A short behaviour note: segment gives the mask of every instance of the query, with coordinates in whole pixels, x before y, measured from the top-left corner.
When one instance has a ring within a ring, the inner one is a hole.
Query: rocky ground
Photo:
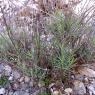
[[[24,76],[26,75],[22,74],[19,70],[13,68],[9,65],[4,63],[1,63],[0,66],[0,95],[38,95],[39,92],[41,92],[45,91],[45,88],[42,86],[41,85],[37,86],[34,87],[33,84],[32,77]],[[71,87],[64,87],[64,94],[62,93],[60,89],[57,89],[56,91],[56,83],[51,83],[49,86],[50,92],[51,90],[51,95],[95,95],[95,64],[87,64],[84,66],[78,67],[78,68],[71,77],[72,78],[72,82],[73,86]]]
[[[62,92],[59,88],[59,90],[55,90],[51,89],[52,95],[95,95],[95,64],[94,63],[92,64],[87,64],[80,66],[78,66],[78,67],[70,77],[71,77],[71,85],[73,86],[69,87],[63,87],[65,88],[62,94],[61,92]],[[50,85],[53,87],[54,87],[55,84]],[[55,94],[56,93],[58,94]]]
[[[24,75],[19,71],[16,69],[10,68],[12,67],[4,63],[1,63],[0,66],[0,95],[36,95],[42,91],[46,90],[43,88],[45,87],[40,87],[40,84],[39,87],[37,86],[34,87],[33,84],[32,77],[29,77]]]

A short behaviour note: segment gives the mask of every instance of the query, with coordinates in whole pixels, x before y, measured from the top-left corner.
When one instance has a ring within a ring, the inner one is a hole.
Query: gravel
[[[1,65],[0,63],[0,77],[5,76],[8,80],[8,84],[7,82],[6,86],[4,86],[0,85],[0,95],[36,95],[40,92],[46,91],[42,89],[44,86],[43,82],[40,81],[39,83],[38,81],[36,86],[34,86],[35,79],[34,81],[33,78],[28,76],[24,75],[16,69],[15,70],[8,65],[2,63]],[[83,69],[80,69],[84,71],[80,71],[80,73],[75,75],[75,80],[73,77],[73,85],[72,89],[71,87],[65,88],[67,87],[63,87],[64,91],[65,94],[61,94],[63,95],[67,94],[68,95],[85,95],[83,94],[88,95],[95,95],[95,79],[92,74],[92,78],[91,75],[87,75],[90,73],[87,73],[86,74],[85,69],[88,71],[86,72],[89,72],[89,70],[94,72],[95,71],[88,68],[81,68]],[[54,90],[53,92],[53,89],[51,93],[56,94],[60,93],[62,92],[58,92],[61,90],[57,90],[58,89]],[[53,84],[49,84],[52,86],[56,84],[57,83],[51,83]],[[86,75],[85,77],[83,76]],[[0,81],[2,81],[1,79]],[[51,88],[50,86],[49,88]],[[60,86],[59,88],[61,88]]]
[[[24,91],[16,91],[16,93],[15,91],[13,95],[28,95],[30,94]]]

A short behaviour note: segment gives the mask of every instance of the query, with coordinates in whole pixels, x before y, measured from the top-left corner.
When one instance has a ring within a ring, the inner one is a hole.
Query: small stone
[[[73,90],[70,88],[66,88],[64,91],[69,95],[73,93]]]
[[[89,91],[89,94],[92,95],[93,95],[92,91]]]
[[[4,65],[2,64],[0,64],[0,73],[2,73],[4,69]]]
[[[13,70],[13,75],[14,79],[19,79],[21,76],[19,72],[15,70],[14,72]]]
[[[56,90],[56,91],[53,92],[52,95],[62,95],[61,92]]]
[[[24,81],[24,77],[22,77],[19,79],[19,83],[20,82]]]
[[[30,94],[24,91],[16,91],[16,93],[15,91],[13,95],[28,95]]]
[[[27,76],[25,76],[25,79],[24,79],[26,83],[30,81],[30,78]]]
[[[27,92],[29,92],[29,89],[24,90]]]
[[[80,95],[84,95],[86,93],[86,89],[84,85],[81,81],[76,80],[75,82],[74,80],[74,89],[75,95],[78,95],[76,94]]]
[[[41,80],[38,84],[39,87],[41,87],[45,86],[44,82],[42,81]]]
[[[56,83],[52,83],[49,85],[49,89],[52,88],[55,84]]]
[[[10,76],[10,75],[12,71],[11,67],[7,65],[6,65],[4,69],[5,71],[5,76]]]
[[[9,92],[8,95],[13,95],[13,92]]]
[[[91,93],[91,92],[95,95],[95,89],[94,85],[91,85],[86,88],[88,88],[90,93]]]
[[[95,79],[92,79],[91,84],[93,84],[95,87]]]
[[[95,95],[95,79],[92,79],[91,84],[88,86],[86,87],[90,90],[88,91],[91,92]]]
[[[85,80],[84,81],[88,82],[89,81],[87,77],[83,79]]]
[[[7,79],[10,81],[14,80],[13,79],[13,76],[11,76]]]
[[[88,84],[89,82],[88,78],[86,78],[88,77],[84,78],[84,82]]]
[[[29,86],[32,87],[33,87],[34,83],[33,85],[33,81],[30,81]]]
[[[0,88],[0,95],[1,95],[5,94],[5,88]]]

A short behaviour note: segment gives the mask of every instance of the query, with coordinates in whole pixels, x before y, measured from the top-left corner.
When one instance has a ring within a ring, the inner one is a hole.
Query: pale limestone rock
[[[4,95],[5,93],[5,88],[0,88],[0,95]]]
[[[83,82],[76,80],[74,82],[74,93],[77,95],[77,94],[80,95],[84,95],[86,93],[86,89],[83,83]]]
[[[31,79],[27,76],[25,76],[24,80],[26,81],[24,82],[29,82],[30,80]]]
[[[6,76],[10,76],[10,75],[12,71],[11,67],[7,65],[4,67],[5,73]]]
[[[63,91],[65,91],[67,95],[69,95],[73,93],[73,90],[71,88],[67,88]]]

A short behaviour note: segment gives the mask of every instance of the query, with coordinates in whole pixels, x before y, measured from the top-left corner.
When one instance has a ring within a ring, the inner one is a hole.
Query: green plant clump
[[[43,92],[39,94],[37,95],[50,95],[52,94],[45,92]]]
[[[3,75],[0,79],[0,86],[5,86],[8,82],[8,78],[4,76]]]

